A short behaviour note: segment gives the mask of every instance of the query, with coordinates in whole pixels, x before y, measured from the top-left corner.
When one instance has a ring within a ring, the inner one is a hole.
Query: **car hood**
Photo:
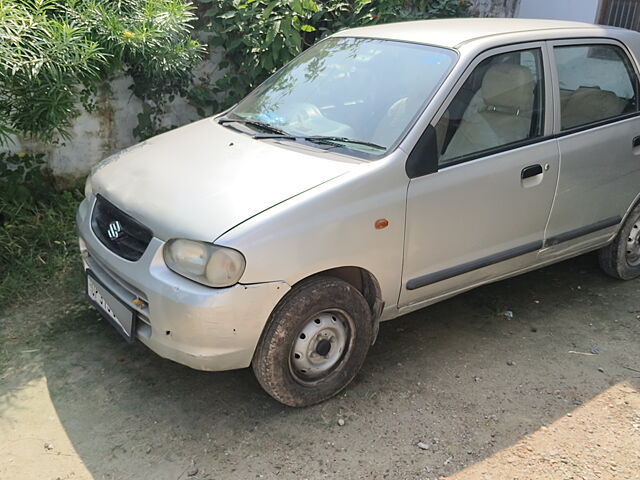
[[[102,195],[118,207],[151,229],[156,237],[164,240],[175,237],[212,241],[233,227],[269,208],[316,186],[339,176],[356,167],[357,163],[316,149],[307,152],[282,147],[270,140],[256,140],[250,136],[222,126],[212,119],[205,119],[153,138],[109,157],[95,168],[91,176],[93,193]]]

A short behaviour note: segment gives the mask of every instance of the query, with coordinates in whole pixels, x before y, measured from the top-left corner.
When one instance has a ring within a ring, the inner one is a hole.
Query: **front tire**
[[[640,276],[640,203],[629,214],[622,227],[611,244],[599,250],[599,263],[604,272],[615,278],[623,280],[629,280]]]
[[[295,286],[274,310],[256,350],[252,364],[255,375],[264,390],[281,403],[294,407],[302,407],[316,404],[334,396],[348,385],[360,370],[372,341],[373,329],[372,315],[369,306],[361,293],[349,283],[333,277],[323,276],[306,280]]]

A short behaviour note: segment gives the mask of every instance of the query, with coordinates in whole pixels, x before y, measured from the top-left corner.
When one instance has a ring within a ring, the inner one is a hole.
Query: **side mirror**
[[[411,152],[406,162],[405,169],[409,178],[415,178],[437,172],[438,168],[438,154],[436,129],[430,124],[425,130]]]

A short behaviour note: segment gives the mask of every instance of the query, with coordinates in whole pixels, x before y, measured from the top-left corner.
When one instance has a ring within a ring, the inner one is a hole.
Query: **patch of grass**
[[[27,301],[37,295],[41,296],[43,292],[60,291],[72,286],[80,288],[80,268],[75,230],[75,211],[82,198],[79,188],[58,192],[49,180],[38,171],[37,179],[26,178],[21,182],[16,179],[0,182],[0,312],[14,304]],[[17,195],[10,187],[20,182],[30,194]]]

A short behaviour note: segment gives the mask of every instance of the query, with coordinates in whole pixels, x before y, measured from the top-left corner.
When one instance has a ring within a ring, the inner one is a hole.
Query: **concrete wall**
[[[518,8],[519,4],[521,0],[472,0],[472,14],[476,16],[485,17],[514,17]]]
[[[76,120],[70,133],[72,138],[66,140],[60,139],[56,144],[52,145],[16,138],[10,148],[14,151],[24,151],[32,153],[45,153],[49,165],[56,174],[73,176],[83,174],[101,159],[120,149],[127,147],[135,143],[132,131],[137,124],[137,114],[142,111],[140,100],[133,96],[128,88],[131,83],[130,79],[122,76],[111,81],[108,88],[101,89],[96,100],[97,109],[91,113],[83,112]]]
[[[123,77],[119,77],[110,82],[110,88],[101,91],[97,100],[98,109],[91,113],[84,112],[74,123],[70,139],[54,145],[50,145],[14,138],[14,144],[7,148],[14,152],[43,153],[54,173],[66,176],[80,176],[86,174],[99,160],[138,142],[132,132],[138,123],[137,116],[142,110],[142,103],[129,91],[130,79]],[[519,0],[472,0],[472,14],[479,16],[494,16],[507,17],[514,16]],[[178,99],[168,106],[162,123],[166,126],[178,126],[186,124],[199,118],[195,110],[183,99]],[[202,64],[196,73],[196,78],[208,77],[212,83],[220,76],[217,66],[220,59],[219,54],[212,53],[208,60]]]
[[[110,81],[107,88],[101,89],[96,100],[97,109],[91,113],[86,112],[81,108],[82,113],[75,121],[68,140],[59,140],[54,144],[41,143],[14,137],[12,144],[0,149],[14,152],[43,153],[54,174],[74,177],[86,174],[96,163],[110,155],[139,141],[132,133],[138,122],[137,115],[142,112],[142,102],[130,91],[131,79],[125,76],[120,76]],[[181,126],[200,118],[195,109],[182,98],[177,98],[173,103],[164,106],[166,113],[162,118],[162,127]],[[207,78],[214,83],[221,73],[216,69],[221,56],[217,53],[212,53],[208,59],[200,65],[195,74],[195,78]]]
[[[45,153],[48,164],[56,175],[79,176],[88,172],[93,165],[109,155],[140,141],[133,136],[133,130],[138,124],[137,115],[142,112],[142,102],[129,91],[131,78],[120,76],[110,82],[108,88],[101,89],[96,100],[97,109],[90,114],[81,109],[82,113],[75,121],[70,132],[71,138],[58,140],[55,144],[47,144],[16,138],[9,149],[14,152]],[[177,99],[165,107],[166,113],[162,120],[162,125],[167,127],[184,125],[199,118],[194,108],[181,98]]]
[[[566,20],[581,21],[594,24],[599,5],[599,0],[521,0],[520,6],[515,16],[522,18],[536,18]]]

